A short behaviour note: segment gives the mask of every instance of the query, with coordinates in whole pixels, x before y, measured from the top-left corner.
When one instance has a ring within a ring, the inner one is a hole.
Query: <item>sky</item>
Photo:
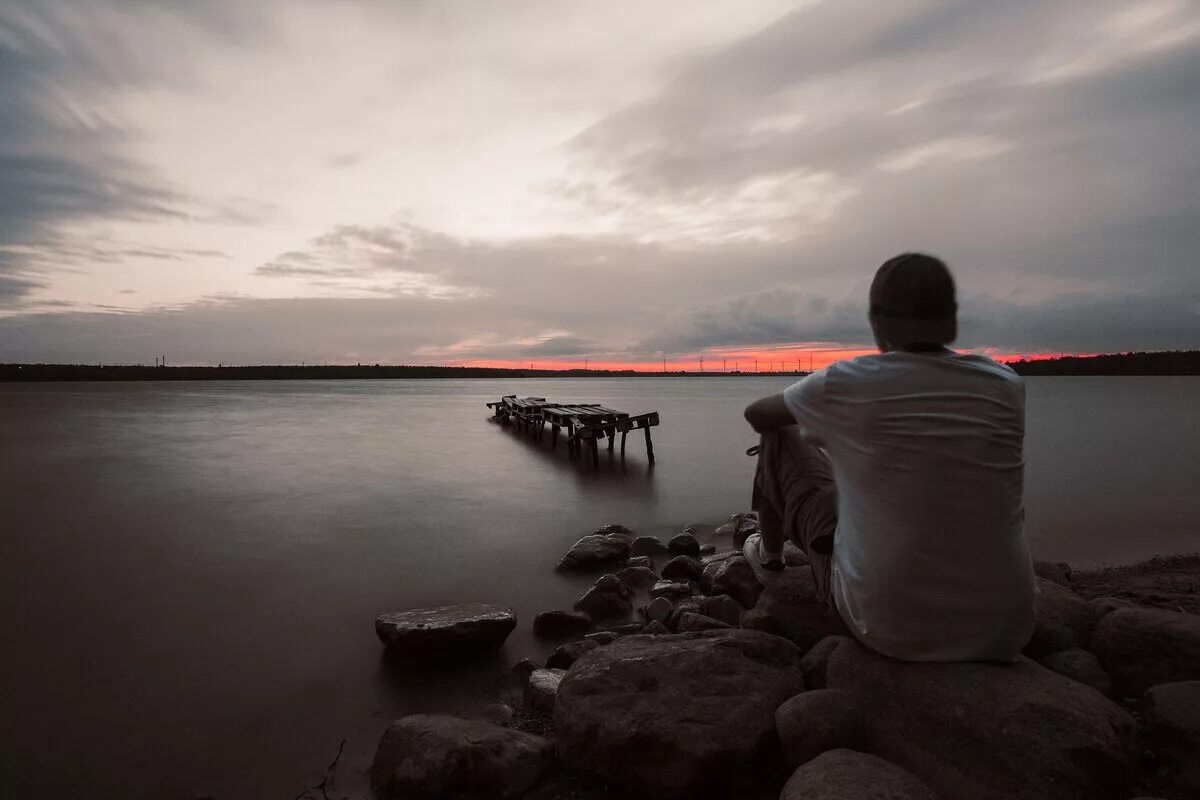
[[[806,368],[871,349],[865,294],[877,265],[896,253],[917,249],[943,257],[959,283],[959,347],[1001,356],[1200,347],[1200,8],[1183,0],[1008,2],[697,0],[641,2],[420,2],[8,0],[0,6],[0,361],[173,364],[356,363],[589,366],[748,368],[753,360]]]

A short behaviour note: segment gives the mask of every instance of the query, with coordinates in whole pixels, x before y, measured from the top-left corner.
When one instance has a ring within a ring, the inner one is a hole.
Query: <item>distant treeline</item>
[[[603,370],[578,369],[560,370],[437,366],[359,365],[335,366],[331,365],[191,366],[93,365],[71,364],[0,364],[0,381],[123,381],[178,380],[314,380],[337,379],[400,379],[614,377],[677,377],[684,376],[729,377],[762,375],[803,376],[805,372],[730,372]],[[1010,362],[1010,366],[1023,375],[1200,375],[1200,351],[1172,351],[1168,352],[1141,352],[1085,357],[1066,357],[1042,360]]]

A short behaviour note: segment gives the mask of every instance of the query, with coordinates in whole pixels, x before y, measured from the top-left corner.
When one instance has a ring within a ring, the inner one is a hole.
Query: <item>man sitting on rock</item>
[[[762,532],[748,538],[743,552],[764,585],[782,573],[785,535],[809,555],[820,600],[836,608],[849,629],[868,647],[894,658],[915,661],[1009,660],[1019,655],[1034,626],[1035,577],[1023,527],[1024,382],[1013,370],[984,356],[961,354],[946,347],[957,335],[955,286],[943,261],[927,255],[907,253],[886,261],[876,273],[869,295],[869,320],[880,354],[838,362],[746,407],[745,418],[761,436],[754,495]]]

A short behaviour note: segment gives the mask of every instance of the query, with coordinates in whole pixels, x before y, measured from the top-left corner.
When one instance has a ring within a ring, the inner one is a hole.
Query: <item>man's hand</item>
[[[778,428],[796,424],[785,402],[783,393],[779,392],[757,400],[747,406],[744,412],[744,417],[756,432],[761,433]]]

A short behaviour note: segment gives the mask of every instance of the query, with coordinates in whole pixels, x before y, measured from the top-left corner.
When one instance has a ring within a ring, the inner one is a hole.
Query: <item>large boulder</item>
[[[579,539],[561,559],[557,569],[564,570],[603,567],[614,562],[623,561],[630,555],[630,545],[623,536],[617,535],[592,534]]]
[[[824,606],[818,599],[815,581],[809,568],[788,568],[762,590],[755,606],[742,617],[742,627],[767,631],[789,639],[805,652],[827,636],[851,635],[836,608]]]
[[[900,767],[873,755],[846,749],[839,749],[826,752],[795,771],[780,794],[780,800],[940,800],[937,794],[918,778]]]
[[[552,714],[557,691],[566,670],[559,668],[546,668],[533,671],[526,682],[524,692],[524,702],[527,709],[534,713],[548,715]]]
[[[584,612],[579,611],[551,610],[539,613],[534,619],[533,628],[536,637],[556,638],[581,635],[590,631],[594,625],[590,616]]]
[[[517,617],[511,608],[481,603],[464,603],[453,605],[403,611],[380,615],[375,621],[375,629],[378,637],[394,655],[414,663],[488,652],[500,647],[517,624]]]
[[[1141,706],[1144,722],[1143,730],[1144,740],[1155,753],[1153,781],[1174,796],[1185,797],[1200,797],[1200,680],[1161,684],[1153,687],[1142,697]]]
[[[619,580],[632,590],[636,592],[647,588],[655,584],[660,579],[652,568],[644,566],[626,566],[615,573]]]
[[[607,574],[600,577],[595,583],[574,605],[576,609],[584,612],[594,619],[608,619],[625,616],[633,609],[630,599],[635,593],[615,575]]]
[[[799,670],[800,652],[786,640],[756,631],[728,630],[671,635],[629,636],[584,655],[571,667],[559,687],[554,716],[560,758],[574,768],[594,773],[632,792],[664,798],[682,798],[731,790],[742,776],[778,757],[773,715],[780,703],[804,689]]]
[[[654,536],[637,536],[631,546],[631,551],[634,556],[652,556],[667,552],[668,548],[661,540]]]
[[[1012,663],[906,663],[881,656],[854,642],[843,642],[829,656],[825,674],[828,688],[848,690],[861,698],[866,721],[867,749],[913,772],[947,800],[999,800],[1019,797],[1028,800],[1120,800],[1129,797],[1134,722],[1125,711],[1092,689],[1050,671],[1023,657]]]
[[[1123,696],[1139,696],[1155,684],[1200,679],[1200,615],[1149,608],[1127,607],[1113,610],[1103,616],[1095,627],[1090,648],[1097,656]]]
[[[1051,653],[1061,650],[1087,647],[1095,624],[1095,610],[1091,603],[1071,590],[1049,580],[1038,577],[1037,582],[1040,592],[1036,600],[1036,624],[1031,638],[1024,648],[1024,653],[1032,658],[1039,659]]]
[[[735,556],[721,562],[712,577],[711,585],[706,594],[728,594],[745,608],[753,608],[758,600],[763,588],[756,578],[752,569],[744,557]]]
[[[1074,648],[1055,652],[1041,659],[1040,663],[1045,667],[1078,682],[1092,687],[1107,697],[1115,697],[1112,679],[1104,669],[1095,655],[1087,650]]]
[[[395,721],[385,732],[377,748],[370,770],[371,788],[380,795],[390,798],[512,798],[520,796],[536,783],[551,762],[551,745],[543,738],[480,720],[471,720],[442,715],[411,715]]]
[[[858,749],[863,746],[865,735],[865,722],[861,705],[853,694],[845,691],[825,689],[806,691],[786,701],[775,712],[775,724],[785,756],[791,766],[797,767],[827,751],[844,748]]]

